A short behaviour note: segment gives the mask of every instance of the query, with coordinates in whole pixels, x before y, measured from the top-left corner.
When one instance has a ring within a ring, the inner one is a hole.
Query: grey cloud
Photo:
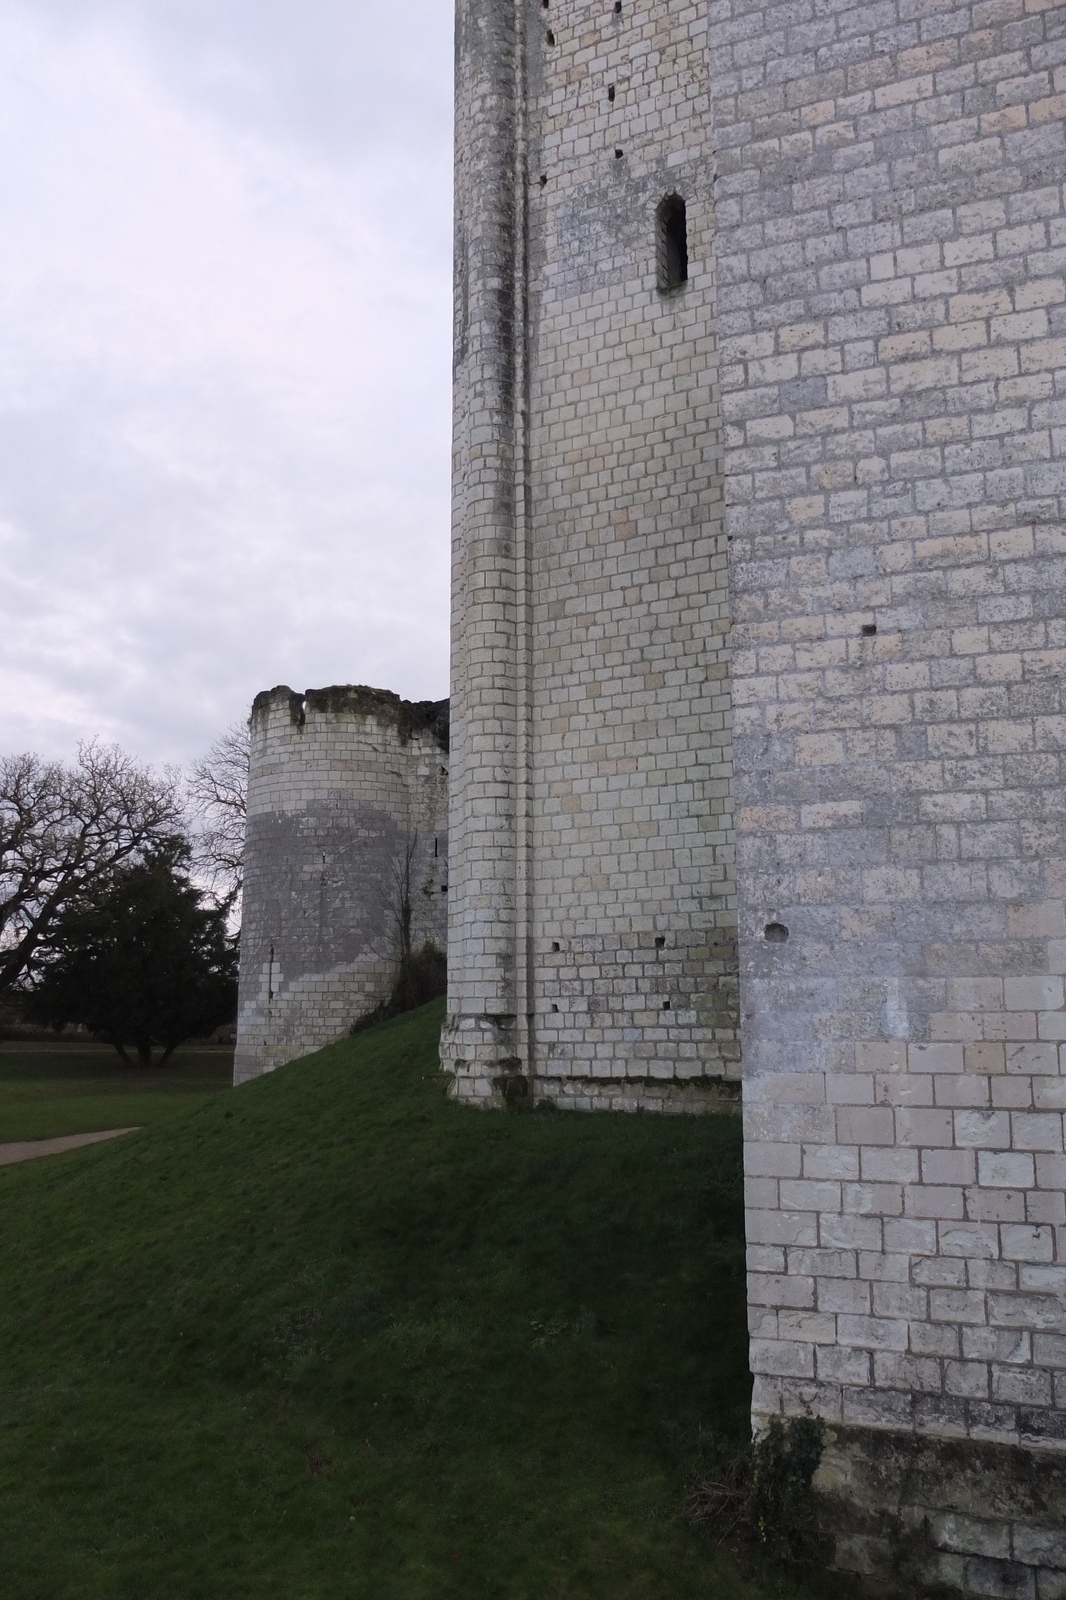
[[[447,692],[448,363],[450,263],[450,22],[436,5],[414,4],[397,35],[394,14],[362,18],[353,6],[212,0],[212,4],[36,0],[32,7],[0,4],[0,161],[0,677],[0,748],[69,749],[78,737],[101,733],[152,759],[189,759],[245,708],[259,687],[357,679],[421,698]]]
[[[356,0],[289,0],[35,0],[34,10],[76,28],[101,19],[137,34],[151,52],[163,82],[230,121],[252,126],[276,138],[282,131],[336,153],[387,145],[414,149],[449,135],[452,115],[449,64],[452,45],[452,7],[444,0],[420,0],[401,8],[360,3]]]

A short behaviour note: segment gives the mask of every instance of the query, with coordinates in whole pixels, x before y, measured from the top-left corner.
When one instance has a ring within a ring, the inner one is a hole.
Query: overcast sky
[[[449,0],[412,0],[402,9],[343,0],[0,0],[0,750],[67,754],[82,736],[115,740],[145,760],[183,762],[204,750],[264,686],[364,682],[419,699],[447,694],[452,5]]]

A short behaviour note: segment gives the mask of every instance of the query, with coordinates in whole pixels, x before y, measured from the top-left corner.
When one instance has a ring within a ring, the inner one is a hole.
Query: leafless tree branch
[[[0,996],[24,984],[47,953],[49,936],[62,912],[102,881],[119,865],[136,858],[148,845],[182,832],[182,801],[178,774],[168,769],[161,775],[139,765],[119,748],[92,742],[80,745],[75,763],[48,762],[31,753],[0,757]]]
[[[248,722],[236,722],[217,739],[206,754],[194,763],[186,779],[186,802],[194,823],[192,837],[194,867],[210,886],[217,900],[232,914],[237,914],[243,882],[250,734]]]

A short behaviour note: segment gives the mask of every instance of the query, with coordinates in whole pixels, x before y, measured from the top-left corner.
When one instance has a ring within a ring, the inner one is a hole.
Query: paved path
[[[39,1140],[0,1144],[0,1166],[16,1163],[42,1156],[60,1153],[114,1138],[138,1129],[135,1128],[120,1128],[108,1130]]]

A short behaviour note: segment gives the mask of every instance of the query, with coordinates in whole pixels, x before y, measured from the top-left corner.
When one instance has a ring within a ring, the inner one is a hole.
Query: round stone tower
[[[244,903],[235,1081],[239,1083],[334,1041],[390,995],[405,947],[417,952],[428,940],[443,953],[446,944],[447,866],[448,701],[409,703],[386,691],[348,685],[297,693],[284,685],[258,695],[252,710]]]

